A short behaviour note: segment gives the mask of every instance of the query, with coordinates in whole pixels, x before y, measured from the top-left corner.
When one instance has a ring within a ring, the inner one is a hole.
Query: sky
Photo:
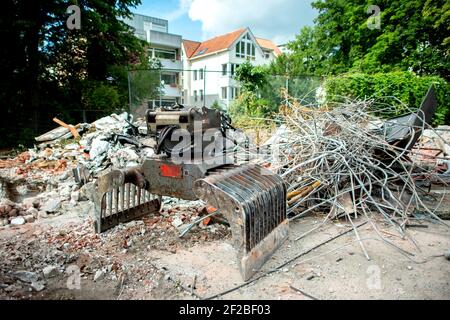
[[[303,26],[312,25],[317,13],[310,5],[311,0],[142,0],[142,4],[135,8],[131,8],[131,12],[165,19],[169,20],[169,32],[180,35],[185,39],[201,41],[245,27],[249,27],[255,36],[272,40],[278,45],[283,44],[290,40],[293,40]]]

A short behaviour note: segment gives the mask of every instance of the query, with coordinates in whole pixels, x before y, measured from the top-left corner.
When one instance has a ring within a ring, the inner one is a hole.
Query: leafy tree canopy
[[[439,75],[448,80],[450,67],[449,55],[450,47],[450,2],[446,0],[381,0],[376,2],[380,10],[379,18],[380,28],[374,27],[369,28],[368,23],[374,23],[376,12],[368,12],[369,7],[374,2],[369,0],[318,0],[311,4],[319,12],[313,27],[305,27],[301,29],[295,40],[287,44],[292,54],[283,54],[272,64],[271,71],[280,74],[303,75],[331,75],[349,72],[363,72],[367,73],[409,70],[421,75]]]
[[[101,108],[107,111],[125,106],[128,102],[126,69],[131,65],[138,65],[142,68],[148,67],[145,49],[145,43],[134,36],[132,30],[123,22],[123,18],[131,15],[130,8],[139,4],[141,0],[42,0],[36,1],[4,0],[0,14],[0,32],[4,45],[0,49],[1,88],[0,97],[4,113],[0,123],[2,146],[30,142],[33,135],[44,129],[45,125],[54,126],[51,120],[55,115],[60,115],[65,121],[80,121],[80,110]],[[77,5],[80,9],[81,25],[79,29],[69,29],[66,24],[71,12],[66,11],[70,5]],[[33,129],[31,133],[22,128]]]

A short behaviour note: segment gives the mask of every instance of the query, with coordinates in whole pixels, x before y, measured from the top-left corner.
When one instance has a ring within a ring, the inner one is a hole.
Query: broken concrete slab
[[[19,270],[12,273],[13,277],[23,282],[30,283],[37,281],[38,281],[39,278],[37,274],[36,273],[24,270]]]
[[[45,289],[45,285],[44,282],[38,281],[36,281],[31,283],[31,287],[34,291],[39,292]]]
[[[61,200],[57,199],[48,199],[41,207],[41,211],[43,211],[47,213],[53,213],[57,211],[61,208]]]
[[[58,267],[53,265],[45,267],[42,271],[45,278],[49,278],[54,277],[60,274]]]
[[[24,217],[20,216],[18,217],[16,217],[11,220],[11,225],[17,226],[18,225],[22,225],[26,223],[26,219]]]

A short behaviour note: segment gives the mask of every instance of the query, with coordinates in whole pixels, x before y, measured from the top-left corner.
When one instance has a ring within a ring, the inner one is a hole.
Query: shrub
[[[342,101],[343,97],[363,99],[368,98],[373,98],[378,106],[382,107],[388,104],[393,106],[394,111],[384,116],[394,116],[409,112],[403,104],[406,104],[409,108],[414,109],[419,108],[423,98],[427,92],[430,85],[433,83],[438,106],[433,123],[433,125],[450,124],[450,84],[443,79],[437,76],[418,76],[410,72],[392,72],[388,73],[364,74],[358,73],[346,74],[326,79],[324,84],[326,93],[326,99],[329,103]],[[393,99],[393,96],[399,100]]]
[[[235,118],[240,116],[261,117],[265,117],[269,115],[271,111],[268,105],[268,101],[264,99],[260,98],[254,93],[250,91],[243,91],[238,98],[234,100],[229,109],[230,115]]]
[[[95,83],[95,85],[91,83],[84,91],[82,98],[82,102],[86,110],[99,110],[109,112],[115,112],[122,107],[120,104],[120,97],[118,91],[115,87],[110,85],[102,84]]]

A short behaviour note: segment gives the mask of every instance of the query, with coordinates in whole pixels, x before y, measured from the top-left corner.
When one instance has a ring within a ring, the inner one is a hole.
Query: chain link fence
[[[144,116],[146,109],[153,109],[163,106],[170,106],[176,103],[188,106],[199,107],[203,106],[228,110],[235,102],[241,93],[241,88],[235,77],[235,71],[237,67],[225,70],[208,70],[205,67],[191,70],[175,69],[145,70],[133,70],[128,73],[129,89],[129,110],[135,117]],[[287,94],[292,97],[298,98],[303,104],[315,104],[320,96],[317,91],[321,86],[323,79],[319,77],[308,76],[296,77],[288,77],[280,75],[270,75],[266,85],[257,92],[257,96],[270,106],[270,109],[275,110],[281,105]]]

